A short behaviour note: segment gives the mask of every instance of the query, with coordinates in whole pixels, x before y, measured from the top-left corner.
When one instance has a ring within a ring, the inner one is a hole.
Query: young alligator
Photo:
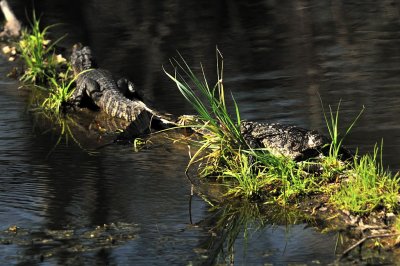
[[[283,155],[293,159],[296,161],[302,161],[311,158],[316,157],[320,154],[327,155],[331,143],[330,139],[313,130],[309,130],[299,127],[291,125],[286,125],[275,123],[270,124],[266,123],[251,122],[243,121],[240,128],[242,136],[248,145],[252,148],[266,148],[275,155]],[[339,153],[342,161],[347,160],[353,157],[352,153],[345,148],[341,147]]]
[[[150,123],[160,127],[168,127],[176,124],[168,120],[147,106],[139,98],[138,94],[134,91],[132,83],[126,79],[121,79],[116,82],[111,73],[108,71],[97,67],[89,47],[77,44],[73,46],[71,58],[71,63],[76,79],[76,89],[71,97],[70,103],[76,106],[85,107],[90,106],[93,108],[102,110],[110,116],[119,118],[133,123],[141,132],[148,128]]]
[[[254,149],[261,148],[265,148],[274,155],[282,155],[290,158],[296,161],[303,161],[312,158],[317,157],[321,154],[326,155],[329,153],[329,148],[331,143],[330,139],[316,131],[306,129],[292,125],[287,125],[276,123],[263,123],[248,121],[242,121],[240,125],[240,131],[243,138],[249,147]],[[192,130],[201,135],[208,134],[207,130],[200,126],[204,124],[196,115],[183,115],[179,117],[177,124],[184,126],[193,125]],[[343,147],[341,147],[339,151],[340,159],[344,161],[353,157],[353,155],[350,151]]]

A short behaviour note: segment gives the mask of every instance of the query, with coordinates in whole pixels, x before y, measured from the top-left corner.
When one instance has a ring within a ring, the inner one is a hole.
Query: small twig
[[[344,257],[351,251],[355,248],[359,246],[365,242],[366,241],[370,239],[379,238],[383,238],[396,236],[400,235],[397,233],[395,234],[387,234],[375,235],[367,236],[363,238],[357,242],[353,245],[351,246],[343,252],[340,259],[342,259]]]
[[[189,199],[189,214],[190,224],[193,225],[192,214],[192,205],[193,193],[194,195],[193,191],[194,187],[193,189],[193,185],[191,185],[191,191]]]
[[[191,184],[191,185],[195,185],[195,184],[190,176],[188,172],[188,169],[187,171],[186,169],[185,174],[187,178]]]
[[[370,225],[366,225],[360,226],[360,225],[355,228],[358,229],[362,231],[363,232],[367,230],[373,230],[386,229],[390,228],[388,226],[384,226],[376,225],[377,226]]]

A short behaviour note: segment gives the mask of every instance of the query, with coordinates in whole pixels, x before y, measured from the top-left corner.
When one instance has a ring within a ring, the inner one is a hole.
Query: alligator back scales
[[[148,108],[142,101],[135,99],[129,100],[131,99],[126,98],[118,88],[117,84],[108,71],[101,69],[90,69],[78,76],[77,81],[77,91],[84,89],[86,89],[89,95],[97,106],[109,115],[113,117],[117,117],[129,121],[134,121],[143,112],[149,112]],[[95,81],[98,85],[94,84]],[[89,89],[88,87],[94,87]]]
[[[143,128],[149,127],[149,124],[152,118],[162,120],[156,113],[146,106],[143,102],[138,99],[128,99],[123,93],[123,89],[120,85],[120,81],[116,82],[110,72],[106,70],[97,68],[96,64],[92,56],[90,48],[79,45],[74,45],[71,57],[71,63],[76,79],[77,87],[71,98],[73,103],[80,106],[89,101],[93,105],[102,110],[110,116],[141,124]]]

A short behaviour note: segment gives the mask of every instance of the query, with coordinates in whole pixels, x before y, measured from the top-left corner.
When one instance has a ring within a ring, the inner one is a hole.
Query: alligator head
[[[91,49],[87,46],[82,46],[82,44],[75,44],[73,47],[72,51],[71,60],[71,64],[75,74],[76,75],[83,71],[91,68],[95,68],[96,66],[95,62],[92,56]]]

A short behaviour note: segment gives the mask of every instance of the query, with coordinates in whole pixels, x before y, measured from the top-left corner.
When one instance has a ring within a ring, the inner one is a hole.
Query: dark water
[[[215,76],[215,46],[224,54],[225,86],[232,91],[241,109],[243,119],[289,123],[326,132],[319,94],[325,105],[337,105],[341,98],[342,129],[346,127],[365,105],[366,111],[346,141],[347,145],[365,152],[370,151],[375,143],[384,139],[384,162],[394,170],[399,169],[400,127],[398,120],[400,108],[400,3],[396,1],[288,1],[284,3],[272,0],[260,1],[102,1],[35,1],[35,7],[45,25],[63,23],[50,31],[56,37],[69,33],[61,44],[67,48],[78,41],[91,46],[100,66],[109,69],[117,76],[125,76],[131,79],[157,109],[176,114],[193,112],[161,69],[169,66],[169,59],[177,55],[177,50],[195,67],[202,61],[210,80]],[[249,264],[334,263],[336,235],[319,233],[303,224],[293,226],[251,227],[246,238],[243,225],[234,245],[234,257],[225,249],[211,252],[212,245],[206,245],[211,237],[208,226],[190,226],[190,185],[183,173],[188,160],[186,146],[164,144],[135,154],[131,146],[111,145],[90,154],[71,142],[68,146],[63,142],[53,150],[58,138],[57,131],[47,131],[38,125],[34,115],[26,111],[28,98],[15,82],[5,77],[9,65],[3,60],[0,65],[0,183],[0,229],[4,230],[13,225],[35,231],[72,229],[77,230],[91,230],[101,224],[124,223],[136,226],[134,239],[120,243],[113,248],[92,248],[81,252],[59,251],[60,243],[50,247],[39,243],[3,245],[0,252],[0,264],[39,263],[45,253],[43,264],[106,264],[111,265],[148,264],[196,264],[234,260],[237,265]],[[194,223],[210,218],[209,205],[196,195],[191,202],[191,217]],[[29,12],[32,1],[10,1],[19,17],[24,18],[25,7]],[[96,147],[96,141],[86,140],[83,146]]]

